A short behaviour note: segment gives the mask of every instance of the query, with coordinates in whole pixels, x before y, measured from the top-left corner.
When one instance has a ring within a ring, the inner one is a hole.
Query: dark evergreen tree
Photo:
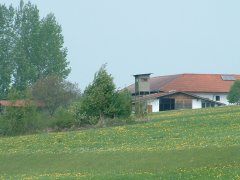
[[[126,117],[130,116],[131,112],[131,94],[126,90],[121,91],[117,91],[111,75],[107,73],[106,66],[107,65],[103,65],[100,69],[95,75],[93,82],[86,88],[81,98],[77,108],[75,108],[76,117],[84,123],[92,123],[91,121],[96,119],[97,121],[101,121],[103,122],[105,118]]]
[[[86,113],[87,115],[92,116],[97,116],[100,118],[112,116],[113,109],[113,105],[115,94],[115,89],[116,89],[112,76],[107,73],[106,69],[106,65],[103,65],[100,69],[95,75],[93,82],[85,89],[82,99],[82,111]]]

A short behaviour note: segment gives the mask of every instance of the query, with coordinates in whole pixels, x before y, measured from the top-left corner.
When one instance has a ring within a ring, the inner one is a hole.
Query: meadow
[[[156,113],[149,115],[147,122],[140,122],[136,124],[123,126],[102,128],[68,132],[50,133],[45,133],[32,135],[11,137],[0,137],[0,179],[111,179],[220,179],[240,179],[240,107],[233,107],[225,107],[196,110],[185,110]]]

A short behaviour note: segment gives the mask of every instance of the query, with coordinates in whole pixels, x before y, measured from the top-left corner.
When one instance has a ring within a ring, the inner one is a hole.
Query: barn
[[[132,93],[133,97],[133,103],[142,102],[146,102],[148,112],[156,112],[169,110],[182,109],[197,109],[202,108],[222,106],[229,105],[227,98],[229,92],[231,87],[236,80],[240,80],[240,75],[228,74],[183,74],[163,76],[153,77],[151,79],[151,73],[146,74],[142,74],[134,75],[135,79],[135,83],[126,88]]]

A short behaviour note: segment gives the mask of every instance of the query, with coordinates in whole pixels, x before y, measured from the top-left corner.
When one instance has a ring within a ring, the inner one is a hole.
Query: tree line
[[[127,123],[131,114],[131,94],[126,90],[118,90],[113,81],[113,77],[106,71],[106,65],[103,65],[96,73],[92,83],[81,93],[77,85],[66,80],[70,72],[69,63],[67,60],[67,49],[64,45],[64,38],[62,34],[62,29],[53,14],[49,14],[42,18],[40,18],[38,7],[30,2],[26,3],[21,0],[18,7],[8,6],[0,3],[0,99],[6,99],[13,103],[10,107],[0,107],[0,135],[14,135],[49,130],[49,129],[56,130],[75,128],[86,126],[107,125],[107,123]],[[19,100],[24,100],[24,106],[20,107],[13,106]],[[44,105],[40,107],[36,105],[41,102]]]
[[[76,129],[84,127],[100,127],[125,124],[128,123],[132,123],[131,112],[132,102],[131,93],[127,90],[118,90],[113,81],[113,77],[106,71],[106,65],[103,65],[96,73],[93,80],[82,94],[76,85],[59,77],[54,75],[48,76],[42,79],[39,79],[25,91],[25,101],[24,106],[17,107],[13,106],[22,96],[22,92],[12,89],[8,95],[8,99],[12,101],[13,105],[4,108],[1,112],[0,117],[0,135],[14,135],[46,131],[46,130],[57,131],[65,129]],[[37,106],[35,102],[43,102],[43,106]]]

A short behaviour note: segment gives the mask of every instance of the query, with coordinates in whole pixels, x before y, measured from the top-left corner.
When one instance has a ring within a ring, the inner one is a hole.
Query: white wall
[[[230,105],[227,99],[227,93],[190,93],[204,98],[207,98],[211,100],[216,101],[216,96],[220,96],[220,101],[218,101],[227,105]],[[148,105],[152,105],[152,111],[155,112],[159,112],[159,99],[148,100]],[[202,108],[202,100],[193,99],[192,102],[192,109],[198,109]]]
[[[150,100],[148,101],[148,105],[152,105],[152,111],[155,112],[159,112],[159,99],[153,99],[155,100]]]
[[[220,101],[218,101],[227,105],[229,105],[229,103],[227,99],[227,93],[190,93],[201,97],[207,98],[211,100],[216,101],[216,96],[220,96]]]
[[[194,99],[192,101],[192,109],[198,109],[202,108],[202,101],[199,99],[200,100]]]

